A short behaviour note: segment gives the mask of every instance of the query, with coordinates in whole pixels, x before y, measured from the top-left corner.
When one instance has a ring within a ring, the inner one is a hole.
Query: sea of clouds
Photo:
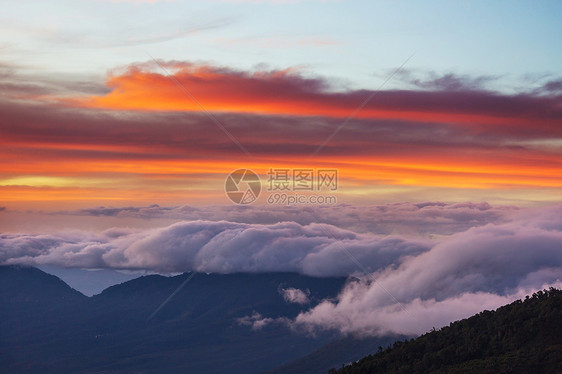
[[[176,217],[177,222],[163,227],[149,228],[116,227],[102,231],[71,230],[49,233],[0,233],[0,264],[44,265],[94,269],[139,269],[163,273],[195,271],[225,273],[248,272],[295,272],[316,277],[353,276],[356,280],[348,282],[335,299],[325,300],[301,313],[293,320],[278,320],[256,314],[243,322],[255,328],[280,321],[305,331],[329,329],[355,335],[417,334],[486,309],[493,309],[541,288],[562,285],[562,206],[522,209],[491,206],[487,204],[404,203],[365,207],[345,206],[329,209],[314,207],[304,210],[256,208],[195,208],[191,207],[99,208],[58,214],[111,215],[152,219]],[[287,302],[307,303],[307,290],[285,289],[280,291]]]

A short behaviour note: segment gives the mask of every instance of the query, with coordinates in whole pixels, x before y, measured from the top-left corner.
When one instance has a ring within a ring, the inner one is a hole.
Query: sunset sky
[[[251,168],[264,179],[269,168],[336,168],[339,172],[338,202],[360,204],[406,201],[484,201],[503,204],[531,205],[560,202],[562,194],[562,92],[560,3],[509,2],[431,3],[336,1],[95,1],[73,1],[11,2],[3,7],[0,40],[1,107],[0,138],[0,205],[9,210],[79,208],[96,206],[229,204],[223,188],[226,175],[237,168]],[[220,126],[243,146],[238,146]]]
[[[346,286],[336,300],[327,300],[298,316],[297,323],[348,333],[420,333],[489,308],[494,308],[548,286],[562,286],[562,1],[271,1],[217,0],[209,1],[75,0],[37,1],[3,1],[0,17],[0,265],[40,265],[83,292],[93,294],[114,283],[146,273],[217,272],[293,272],[314,276],[365,276],[363,284]],[[337,170],[337,189],[316,192],[321,196],[338,198],[332,203],[272,204],[266,187],[273,170]],[[225,182],[252,185],[240,173],[227,177],[237,169],[252,169],[262,181],[259,197],[252,205],[236,205],[225,192]],[[93,281],[84,285],[72,271],[86,272]]]

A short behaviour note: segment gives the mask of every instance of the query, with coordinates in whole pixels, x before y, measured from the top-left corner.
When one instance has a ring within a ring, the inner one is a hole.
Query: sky
[[[312,330],[329,326],[343,332],[379,334],[387,327],[398,333],[412,333],[510,300],[547,285],[559,284],[562,274],[562,47],[562,3],[551,1],[293,1],[145,1],[4,1],[0,22],[0,264],[35,264],[76,282],[76,269],[96,270],[104,281],[83,291],[93,293],[112,280],[148,272],[168,274],[194,270],[220,273],[290,271],[316,276],[339,276],[360,273],[367,278],[344,289],[337,300],[328,301],[290,322]],[[280,323],[265,316],[248,316],[249,324]],[[396,300],[419,313],[396,314]],[[388,292],[382,292],[369,277],[379,278]],[[296,289],[288,299],[302,295]],[[328,173],[336,179],[319,179]]]
[[[11,209],[105,206],[164,204],[227,204],[223,185],[226,174],[238,168],[251,168],[264,179],[269,168],[338,168],[340,182],[339,201],[353,203],[440,200],[451,202],[464,200],[533,205],[558,201],[562,184],[560,84],[560,5],[555,2],[455,2],[428,3],[351,1],[93,1],[6,2],[2,14],[0,48],[2,83],[2,166],[0,170],[1,204]],[[221,130],[220,125],[247,150],[247,155]],[[336,130],[340,129],[320,151],[310,157]]]

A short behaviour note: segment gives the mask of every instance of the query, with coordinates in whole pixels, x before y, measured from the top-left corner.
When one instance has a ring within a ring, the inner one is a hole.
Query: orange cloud
[[[103,205],[103,201],[157,203],[227,202],[223,189],[226,175],[237,168],[252,168],[265,179],[268,168],[337,168],[340,172],[340,201],[398,196],[402,200],[434,199],[446,191],[457,199],[462,190],[462,200],[492,196],[498,199],[558,200],[562,189],[562,154],[560,150],[562,131],[560,98],[553,96],[509,95],[479,91],[386,91],[378,93],[314,158],[308,158],[342,123],[372,91],[337,91],[325,80],[305,77],[296,70],[246,72],[181,62],[164,64],[192,94],[227,127],[253,156],[247,158],[169,77],[151,70],[148,64],[135,65],[108,78],[109,93],[65,100],[57,105],[0,101],[3,118],[0,128],[0,205],[70,202],[88,207],[92,202]],[[34,87],[27,87],[24,92],[34,93]]]
[[[392,119],[419,122],[431,122],[457,124],[491,124],[503,126],[535,126],[552,128],[561,124],[562,112],[556,100],[521,95],[509,96],[484,92],[371,91],[366,90],[346,91],[335,91],[326,80],[304,77],[292,69],[248,72],[182,62],[160,63],[167,69],[173,72],[173,76],[167,76],[157,70],[156,64],[139,64],[130,66],[126,71],[110,75],[106,84],[112,91],[104,95],[86,97],[77,101],[71,100],[74,104],[87,107],[125,110],[162,111],[201,111],[201,107],[183,90],[188,91],[208,111],[306,116],[323,116],[345,118],[355,112],[355,118],[378,119]],[[372,95],[372,99],[357,112],[357,108]]]

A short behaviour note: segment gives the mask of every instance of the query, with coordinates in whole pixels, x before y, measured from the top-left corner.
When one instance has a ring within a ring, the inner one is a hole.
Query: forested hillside
[[[330,373],[348,374],[379,373],[551,373],[560,373],[562,369],[562,291],[552,288],[534,294],[493,311],[484,311],[470,318],[453,323],[437,331],[432,331],[418,338],[405,341],[398,341],[388,348],[366,357],[355,363],[339,369],[331,369]]]

